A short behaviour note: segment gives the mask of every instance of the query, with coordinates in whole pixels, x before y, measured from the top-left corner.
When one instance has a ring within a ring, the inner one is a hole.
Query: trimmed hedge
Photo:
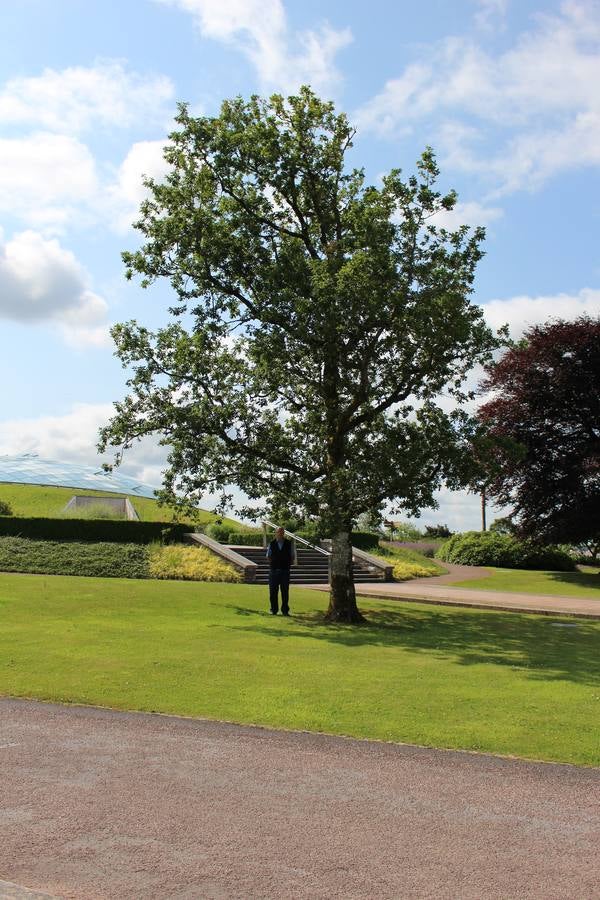
[[[351,535],[352,547],[366,551],[377,549],[379,545],[380,536],[371,532],[359,531],[353,531]]]
[[[34,540],[12,536],[1,536],[0,541],[0,570],[16,572],[104,577],[149,578],[148,547],[137,544],[76,542]]]
[[[257,546],[262,546],[263,542],[263,537],[262,533],[250,532],[229,532],[227,543],[234,545]]]
[[[557,547],[537,545],[530,541],[521,541],[510,535],[493,532],[467,532],[454,535],[439,547],[436,555],[440,560],[452,563],[475,566],[491,566],[503,568],[530,569],[560,571],[574,571],[576,567],[572,557]]]
[[[169,543],[181,541],[184,534],[195,528],[189,523],[170,524],[159,522],[151,522],[92,519],[9,517],[0,517],[0,536],[12,536],[49,541],[104,542],[122,544],[149,544],[154,542]]]

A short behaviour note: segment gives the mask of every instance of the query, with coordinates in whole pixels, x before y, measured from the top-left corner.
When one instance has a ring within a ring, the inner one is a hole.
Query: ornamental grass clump
[[[154,544],[149,547],[149,570],[151,578],[164,579],[194,580],[212,582],[241,582],[241,574],[232,566],[225,562],[205,548],[179,545],[164,545]]]

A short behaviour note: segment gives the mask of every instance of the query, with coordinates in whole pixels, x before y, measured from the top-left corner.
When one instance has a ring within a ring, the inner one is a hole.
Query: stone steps
[[[329,580],[329,557],[314,550],[297,548],[297,565],[292,567],[290,575],[290,584],[326,584]],[[254,583],[261,584],[267,584],[269,579],[269,564],[266,558],[266,552],[264,548],[254,546],[228,545],[232,550],[256,564]],[[355,561],[353,568],[355,582],[368,583],[381,581],[381,571]]]

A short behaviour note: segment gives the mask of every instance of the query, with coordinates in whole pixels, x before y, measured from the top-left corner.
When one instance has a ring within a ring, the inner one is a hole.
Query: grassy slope
[[[107,492],[96,491],[74,488],[0,483],[0,500],[8,501],[15,515],[30,517],[55,517],[60,515],[68,502],[74,495],[89,496],[106,496]],[[172,511],[165,507],[159,507],[156,501],[146,498],[129,496],[133,505],[142,521],[153,521],[170,522],[174,519]],[[199,512],[199,524],[215,521],[217,517],[212,513],[203,510]],[[225,523],[237,528],[240,524],[232,519],[223,519]],[[110,493],[107,495],[115,497],[126,495]]]
[[[491,577],[474,580],[452,582],[453,586],[481,590],[491,590],[538,594],[571,596],[587,598],[600,600],[600,575],[595,574],[598,570],[589,567],[586,571],[574,573],[504,569],[490,567]]]
[[[414,549],[394,547],[383,543],[376,551],[369,551],[374,555],[384,559],[394,565],[394,578],[398,581],[408,580],[415,577],[424,577],[442,575],[448,571],[439,562],[425,556]]]
[[[554,626],[570,620],[483,611],[367,601],[360,603],[372,623],[362,628],[323,626],[320,616],[326,601],[320,593],[292,590],[292,620],[268,616],[266,587],[4,575],[0,577],[0,692],[9,695],[164,712],[445,747],[462,748],[600,766],[597,725],[600,708],[600,623],[582,621],[574,628]]]

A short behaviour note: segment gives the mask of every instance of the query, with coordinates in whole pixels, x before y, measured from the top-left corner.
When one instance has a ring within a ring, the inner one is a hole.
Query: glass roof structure
[[[117,472],[108,473],[99,468],[72,463],[41,459],[35,454],[28,453],[15,456],[0,455],[0,483],[10,483],[68,487],[76,489],[87,489],[141,496],[154,499],[157,488]]]

